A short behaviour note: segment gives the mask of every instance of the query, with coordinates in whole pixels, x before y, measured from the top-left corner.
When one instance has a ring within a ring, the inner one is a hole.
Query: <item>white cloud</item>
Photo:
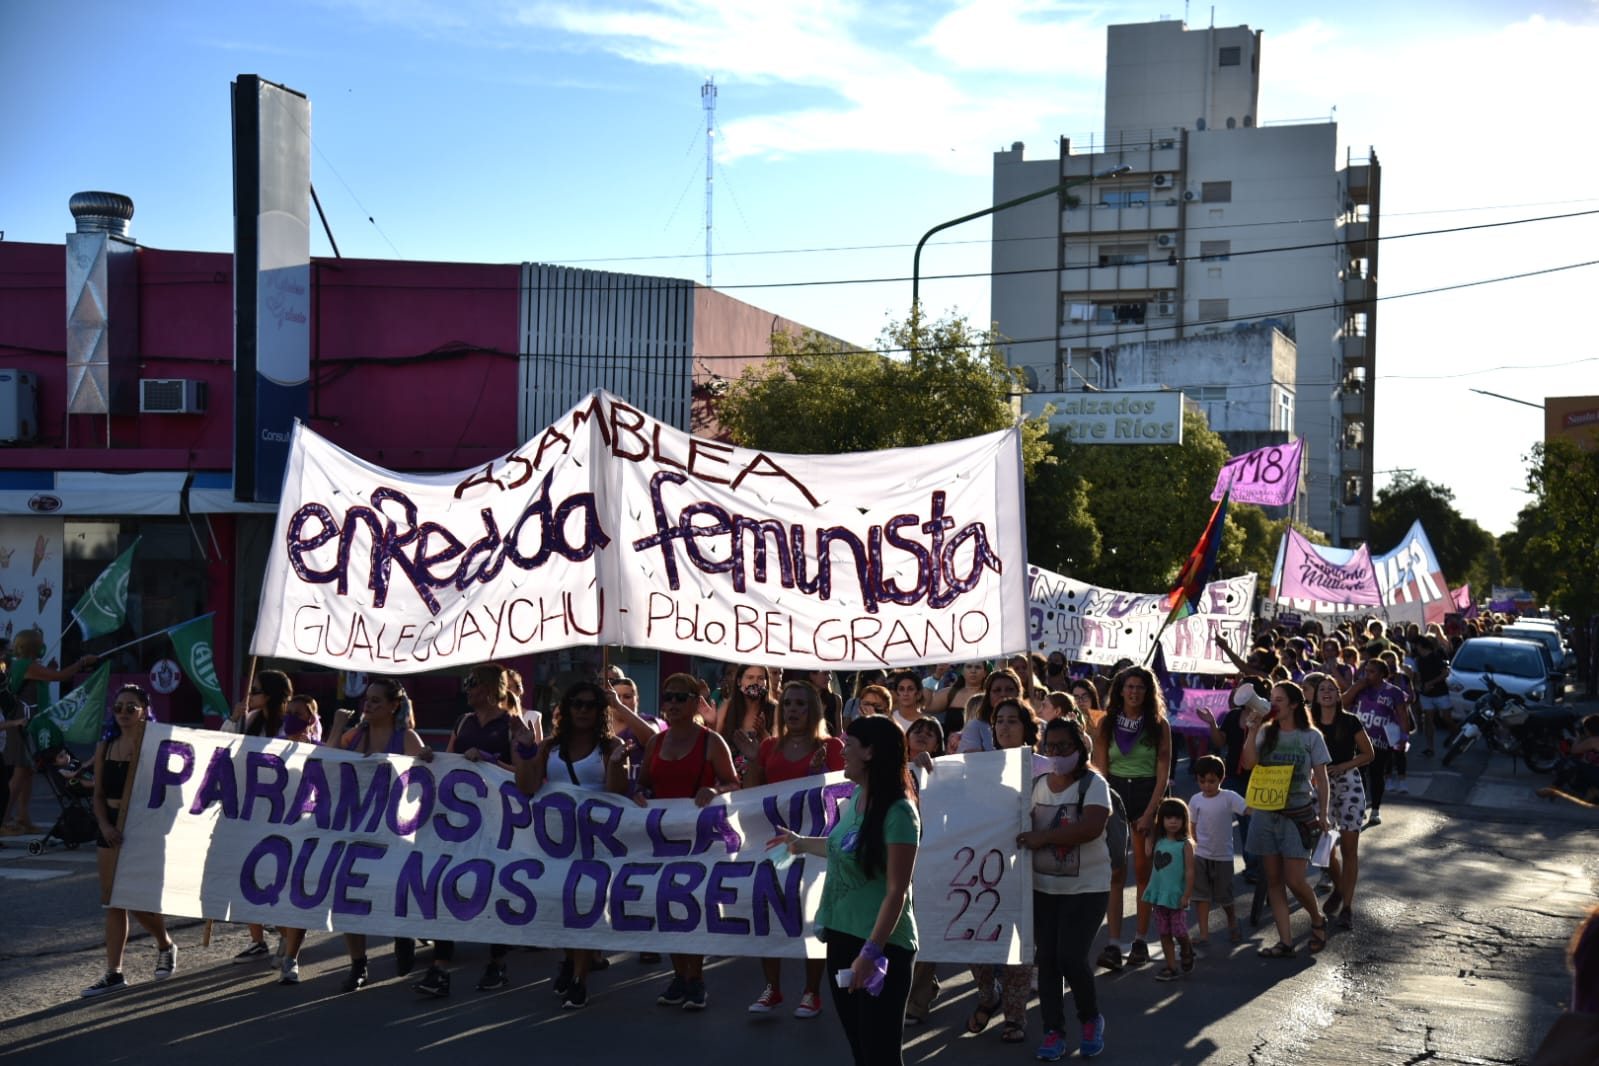
[[[1103,78],[1106,42],[1103,6],[1047,0],[972,0],[947,13],[917,43],[931,48],[940,58],[963,69],[1059,76],[1069,71],[1072,77],[1097,85]]]

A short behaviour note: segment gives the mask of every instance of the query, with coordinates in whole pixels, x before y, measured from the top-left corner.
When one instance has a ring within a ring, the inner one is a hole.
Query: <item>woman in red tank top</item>
[[[739,788],[730,748],[721,737],[695,720],[698,715],[708,715],[712,709],[702,699],[696,679],[687,674],[674,674],[664,681],[659,713],[668,727],[648,740],[634,801],[647,808],[653,800],[692,798],[697,807],[705,807],[719,796]],[[704,955],[671,954],[675,977],[657,1001],[662,1006],[677,1006],[690,1011],[704,1010],[707,1002],[703,973]]]

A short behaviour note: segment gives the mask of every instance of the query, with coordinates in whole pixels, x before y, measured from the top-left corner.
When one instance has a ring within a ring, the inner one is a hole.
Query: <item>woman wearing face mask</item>
[[[1002,1007],[1005,1020],[1001,1030],[1001,1040],[1008,1043],[1020,1043],[1026,1040],[1026,1008],[1034,979],[1034,966],[1025,964],[1003,965],[977,964],[971,970],[978,993],[978,1005],[968,1021],[967,1031],[976,1035],[985,1029],[996,1010]],[[1037,742],[1038,730],[1036,721],[1029,707],[1014,696],[1000,700],[993,710],[993,737],[997,751],[1031,747]],[[1000,989],[1000,999],[997,1004],[991,997],[997,981]]]
[[[650,738],[646,745],[634,801],[645,808],[657,799],[691,799],[702,808],[723,794],[739,789],[739,781],[727,743],[716,733],[695,720],[708,709],[701,696],[697,680],[688,674],[673,674],[664,681],[659,709],[667,727]],[[703,971],[704,955],[671,954],[674,976],[665,991],[657,998],[657,1005],[678,1007],[687,1011],[703,1011],[708,1003]]]
[[[359,721],[342,735],[339,743],[344,750],[363,755],[378,753],[414,758],[422,762],[431,762],[433,753],[412,727],[412,710],[410,700],[402,685],[393,679],[382,678],[371,680],[363,695],[362,715]],[[366,986],[369,978],[365,935],[345,933],[344,938],[351,962],[350,971],[342,987],[343,992],[352,993]],[[397,974],[403,977],[410,972],[414,964],[414,939],[397,937],[394,941],[394,955]]]
[[[1103,838],[1112,803],[1106,781],[1087,766],[1093,749],[1087,733],[1071,717],[1054,719],[1044,728],[1042,752],[1050,761],[1050,771],[1034,780],[1032,792],[1032,829],[1017,836],[1018,845],[1032,852],[1034,892],[1034,933],[1044,1039],[1035,1056],[1042,1061],[1058,1061],[1067,1053],[1063,984],[1070,989],[1081,1029],[1079,1054],[1086,1059],[1103,1051],[1105,1022],[1099,1011],[1090,950],[1108,906],[1111,872],[1110,857]]]
[[[757,759],[746,776],[746,787],[796,780],[808,776],[844,770],[843,742],[826,734],[823,708],[818,689],[808,681],[788,681],[782,690],[780,704],[781,723],[778,735],[763,742]],[[781,959],[763,957],[760,961],[766,987],[748,1009],[749,1013],[765,1014],[782,1004]],[[824,967],[822,959],[806,959],[805,964],[805,990],[794,1012],[796,1018],[816,1018],[821,1012],[820,990]]]
[[[716,729],[733,753],[734,765],[740,780],[758,755],[761,743],[772,735],[778,716],[777,702],[772,693],[772,675],[767,667],[752,664],[740,665],[736,674],[737,688],[723,704],[717,718]]]

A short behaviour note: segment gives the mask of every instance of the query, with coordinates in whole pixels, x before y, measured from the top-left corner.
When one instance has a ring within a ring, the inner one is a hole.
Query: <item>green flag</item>
[[[212,645],[213,635],[212,612],[172,628],[169,632],[175,647],[179,663],[185,674],[202,692],[205,714],[224,717],[231,713],[231,708],[219,685],[216,673]]]
[[[95,580],[84,594],[73,612],[85,640],[112,632],[123,626],[126,616],[126,602],[133,555],[141,538],[136,538],[133,544],[112,562]]]
[[[28,727],[35,749],[40,751],[61,744],[87,745],[96,742],[100,736],[105,714],[111,665],[107,662],[101,664],[86,682],[55,703],[35,713]]]

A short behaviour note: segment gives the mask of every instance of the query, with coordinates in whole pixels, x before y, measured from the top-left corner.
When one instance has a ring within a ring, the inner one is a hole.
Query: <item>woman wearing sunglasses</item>
[[[95,749],[93,805],[98,831],[98,871],[104,897],[109,898],[119,848],[123,841],[118,820],[134,753],[134,728],[140,720],[152,721],[147,694],[138,686],[128,685],[119,690],[114,699],[111,719]],[[107,969],[103,976],[80,993],[84,997],[94,997],[123,990],[127,986],[122,970],[129,928],[128,910],[107,906],[105,920]],[[176,947],[161,915],[136,911],[133,915],[150,934],[157,944],[157,960],[153,976],[156,981],[169,978],[175,970]]]
[[[746,787],[790,781],[813,775],[844,770],[843,741],[827,735],[820,691],[810,681],[796,680],[785,683],[781,693],[778,735],[763,742],[755,762],[746,774]],[[821,1012],[820,988],[824,969],[824,959],[806,959],[805,964],[805,990],[794,1012],[796,1018],[806,1019],[817,1017]],[[749,1013],[765,1014],[782,1004],[781,959],[763,957],[760,961],[765,981],[765,989],[748,1009]]]
[[[696,720],[712,718],[712,710],[701,695],[697,680],[691,675],[679,673],[665,679],[659,709],[667,727],[647,741],[634,802],[647,808],[653,800],[692,799],[699,808],[707,805],[721,795],[740,787],[730,748],[722,737]],[[671,954],[674,977],[657,1001],[658,1005],[679,1007],[687,1011],[703,1011],[708,1003],[703,974],[704,955]]]
[[[517,785],[524,794],[533,795],[548,781],[580,789],[625,795],[628,785],[625,743],[612,733],[606,690],[594,681],[579,681],[567,689],[553,718],[554,733],[541,745],[525,741],[516,746]],[[583,1009],[587,1002],[586,980],[596,953],[588,949],[567,948],[553,988],[565,1010]],[[504,982],[504,964],[491,961],[484,983]]]

